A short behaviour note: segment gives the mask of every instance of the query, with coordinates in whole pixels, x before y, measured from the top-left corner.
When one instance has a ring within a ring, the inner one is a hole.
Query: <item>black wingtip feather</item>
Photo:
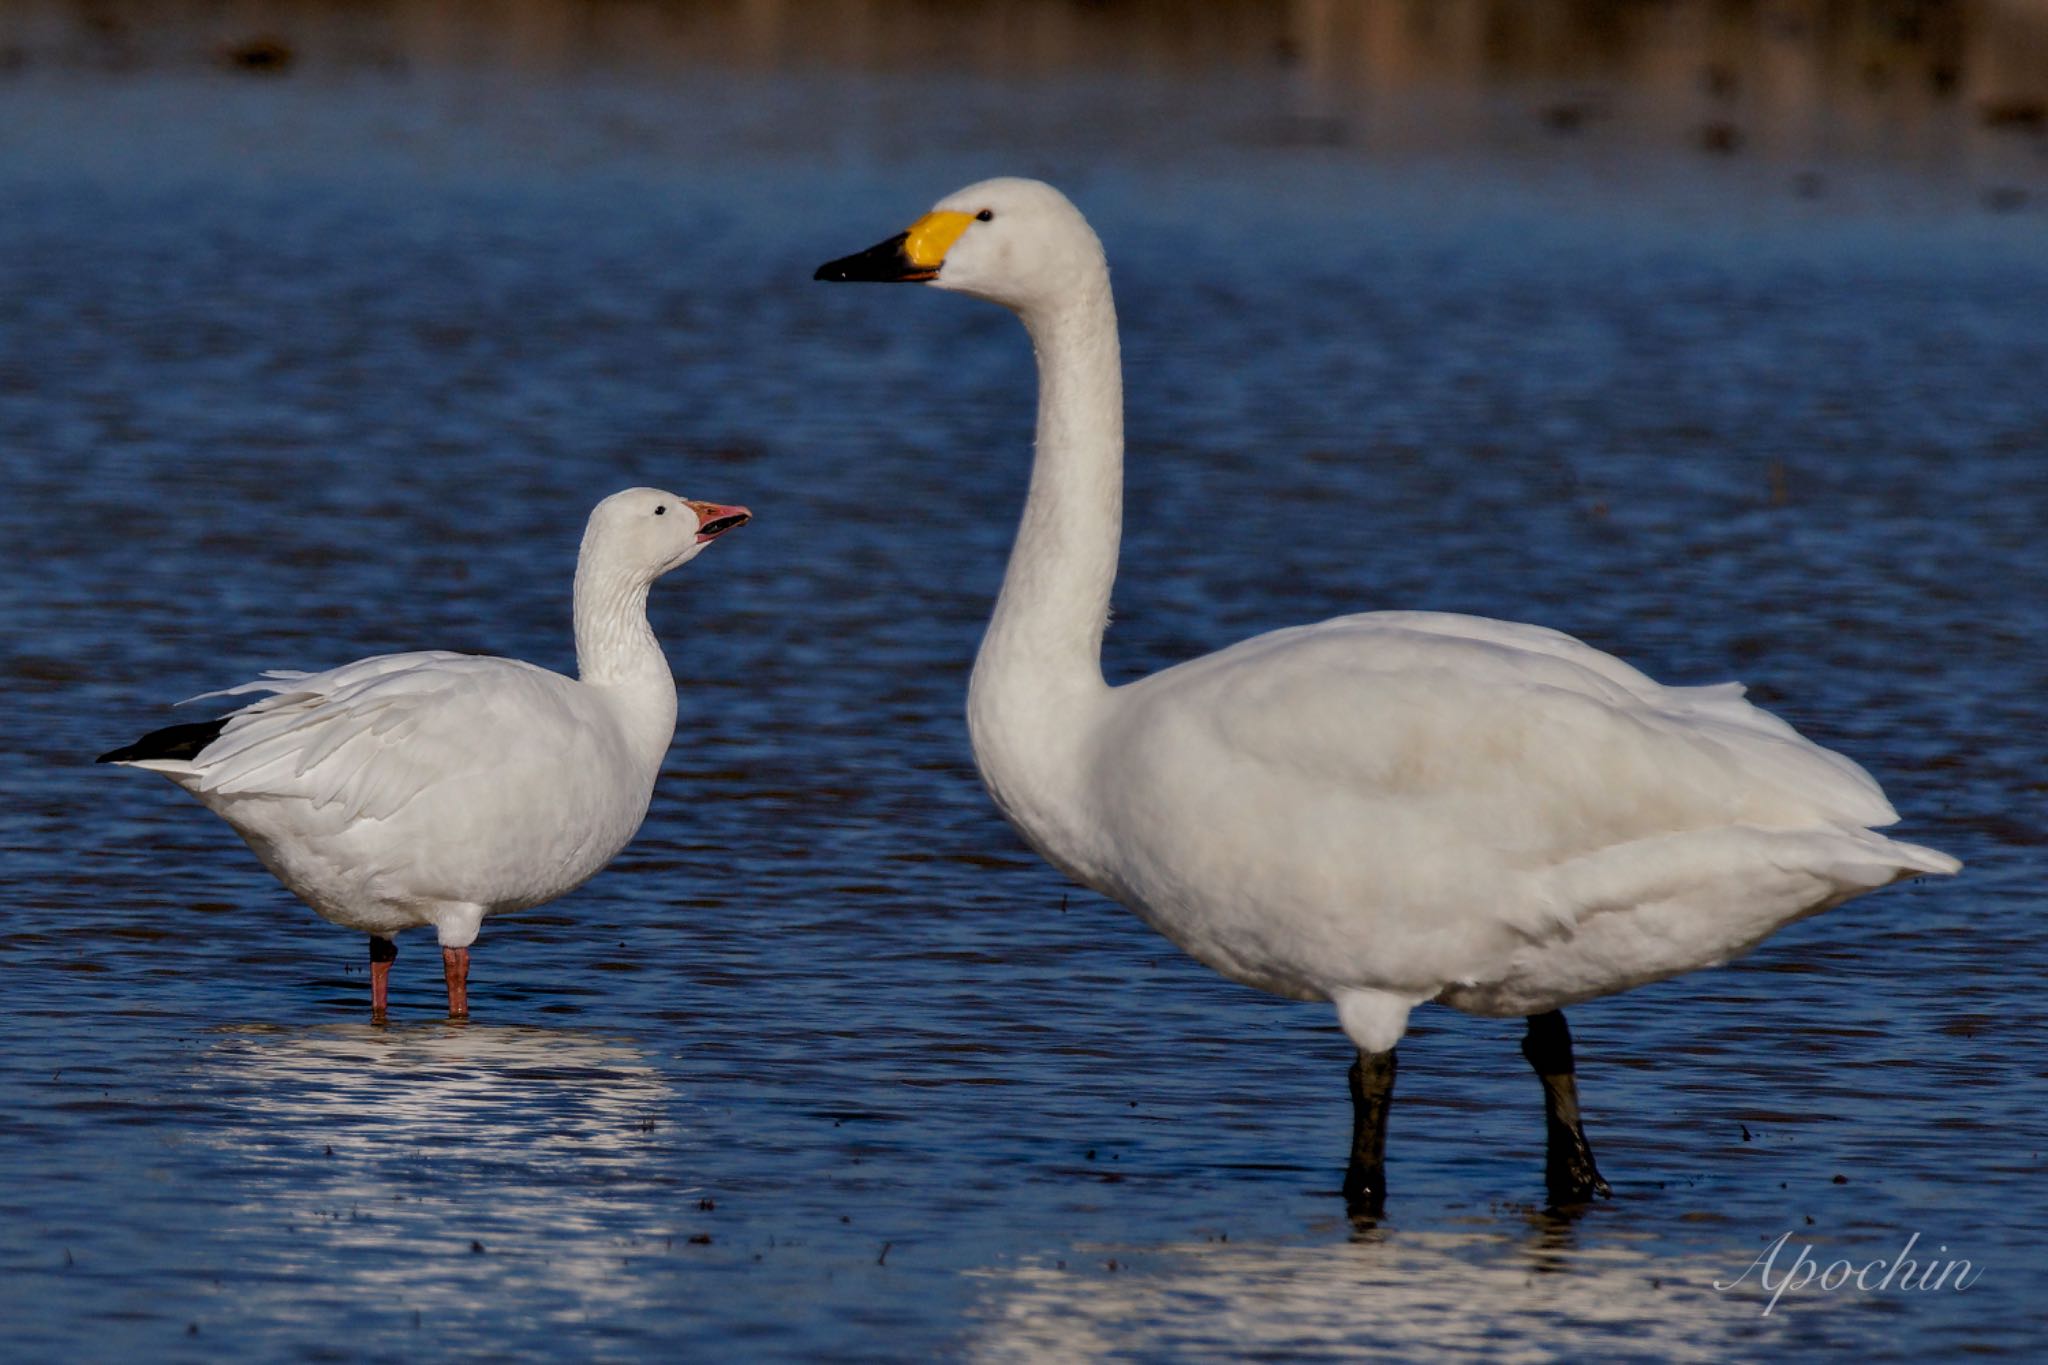
[[[219,736],[229,717],[220,717],[211,720],[170,726],[150,732],[131,744],[103,754],[95,761],[101,763],[131,762],[158,759],[190,759],[196,757]]]

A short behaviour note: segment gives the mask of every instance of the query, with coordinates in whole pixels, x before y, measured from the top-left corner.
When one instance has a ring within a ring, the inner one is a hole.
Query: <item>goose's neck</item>
[[[650,584],[644,575],[622,571],[602,557],[587,554],[579,562],[574,587],[574,621],[579,679],[600,691],[617,710],[637,753],[657,768],[673,737],[676,718],[676,689],[670,667],[647,619],[646,604]]]
[[[1090,708],[1107,694],[1100,658],[1119,550],[1122,492],[1123,414],[1120,356],[1114,307],[1106,267],[1056,307],[1022,314],[1037,360],[1040,381],[1035,455],[1027,499],[1000,594],[976,662],[969,693],[969,725],[978,764],[998,803],[1031,835],[1032,807],[1064,806],[1059,783],[1074,768],[1061,757],[1070,742],[1079,742]]]

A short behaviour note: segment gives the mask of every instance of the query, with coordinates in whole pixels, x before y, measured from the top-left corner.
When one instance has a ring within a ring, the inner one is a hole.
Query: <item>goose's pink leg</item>
[[[371,979],[373,1020],[381,1021],[385,1017],[388,1003],[388,982],[390,966],[396,955],[395,942],[391,939],[373,934],[369,937],[370,975]]]
[[[466,987],[469,964],[469,950],[465,948],[455,948],[443,947],[444,971],[448,997],[448,1010],[450,1018],[466,1018],[468,1014]]]

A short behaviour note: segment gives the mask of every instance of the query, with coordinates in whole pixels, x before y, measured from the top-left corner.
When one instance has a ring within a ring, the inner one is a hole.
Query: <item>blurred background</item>
[[[649,0],[296,3],[11,2],[0,13],[0,70],[12,77],[141,77],[203,68],[312,81],[419,78],[485,71],[524,82],[671,83],[697,76],[949,75],[964,80],[1226,84],[1271,106],[1272,122],[1240,129],[1240,137],[1385,154],[1443,152],[1593,134],[1642,144],[1798,162],[1873,157],[1946,173],[1983,176],[2004,201],[2022,201],[2038,177],[2040,136],[2048,127],[2048,13],[2034,0],[1460,0],[1137,0],[932,4],[887,0],[751,0],[684,4]],[[769,145],[804,128],[779,119],[752,134]],[[1056,110],[1016,108],[1009,119],[1027,125],[1056,119]],[[1115,133],[1171,140],[1173,128],[1121,125]]]
[[[2037,1213],[2047,1139],[2042,698],[2048,695],[2048,4],[2018,0],[807,3],[60,3],[0,2],[0,664],[10,749],[0,769],[0,1319],[23,1356],[229,1359],[726,1355],[847,1359],[1744,1357],[1801,1350],[1882,1359],[2039,1356],[2048,1333]],[[1000,310],[929,291],[815,286],[815,265],[885,238],[967,181],[1017,172],[1052,179],[1091,217],[1113,262],[1129,385],[1127,534],[1105,669],[1121,681],[1269,628],[1377,607],[1467,611],[1564,628],[1672,683],[1742,678],[1762,704],[1872,769],[1905,816],[1899,833],[1963,857],[1963,877],[1897,887],[1785,930],[1744,961],[1573,1010],[1588,1128],[1617,1197],[1573,1221],[1541,1213],[1541,1095],[1515,1048],[1520,1026],[1422,1009],[1403,1048],[1387,1223],[1364,1230],[1340,1215],[1347,1051],[1327,1012],[1226,983],[1032,857],[987,804],[966,748],[961,699],[1024,488],[1035,390],[1028,345]],[[401,940],[390,1026],[368,1026],[363,946],[282,892],[229,830],[165,784],[90,758],[180,714],[168,703],[254,674],[418,647],[475,648],[570,668],[567,585],[588,506],[636,482],[753,507],[758,519],[656,589],[651,611],[682,687],[680,732],[642,835],[612,869],[562,902],[488,923],[474,953],[471,1024],[442,1023],[431,943]],[[1822,1261],[1955,1256],[1980,1272],[1967,1291],[1761,1293],[1719,1290],[1783,1233]]]

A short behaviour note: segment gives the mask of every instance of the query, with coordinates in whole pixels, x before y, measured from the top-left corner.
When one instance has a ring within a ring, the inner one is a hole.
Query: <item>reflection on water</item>
[[[1565,1342],[1571,1355],[1621,1355],[1675,1362],[1717,1362],[1783,1346],[1785,1319],[1764,1320],[1755,1302],[1711,1288],[1734,1277],[1750,1253],[1735,1251],[1719,1256],[1616,1246],[1582,1249],[1552,1224],[1517,1237],[1488,1232],[1383,1232],[1325,1245],[1243,1246],[1226,1242],[1076,1246],[1061,1263],[1039,1259],[974,1274],[983,1287],[968,1355],[981,1362],[1123,1359],[1350,1359],[1379,1351],[1401,1358],[1481,1358],[1506,1362],[1555,1361]],[[1808,1341],[1826,1328],[1809,1311],[1796,1331]],[[1849,1304],[1838,1301],[1812,1305],[1823,1316]]]
[[[689,1138],[675,1126],[676,1099],[669,1084],[631,1046],[566,1030],[438,1023],[414,1026],[240,1027],[227,1030],[205,1055],[202,1080],[229,1103],[203,1137],[226,1148],[241,1176],[226,1217],[250,1273],[284,1318],[310,1311],[305,1302],[385,1301],[395,1310],[433,1314],[439,1324],[501,1313],[479,1297],[516,1295],[527,1319],[628,1313],[644,1305],[647,1281],[618,1273],[622,1259],[666,1250],[693,1185],[674,1157]],[[501,1258],[487,1269],[471,1258]]]

